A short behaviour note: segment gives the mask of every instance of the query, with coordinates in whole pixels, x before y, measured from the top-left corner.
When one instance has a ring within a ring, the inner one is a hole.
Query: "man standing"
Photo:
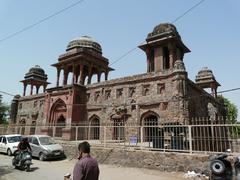
[[[79,155],[78,161],[75,165],[73,172],[73,180],[98,180],[99,176],[99,169],[97,161],[90,156],[90,145],[87,141],[80,143],[78,147]]]

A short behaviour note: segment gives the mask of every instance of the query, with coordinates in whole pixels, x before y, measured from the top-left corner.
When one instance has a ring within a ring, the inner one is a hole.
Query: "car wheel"
[[[215,160],[211,162],[210,167],[212,171],[212,173],[216,175],[220,175],[223,174],[226,169],[226,167],[224,163],[220,160]]]
[[[40,153],[39,158],[40,161],[44,161],[45,159],[45,155],[42,153]]]
[[[7,155],[10,156],[12,155],[12,153],[10,149],[7,150]]]

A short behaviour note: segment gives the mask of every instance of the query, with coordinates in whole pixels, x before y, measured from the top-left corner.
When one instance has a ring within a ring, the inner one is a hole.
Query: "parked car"
[[[0,152],[2,152],[8,154],[10,157],[17,149],[17,147],[19,143],[21,140],[21,135],[19,134],[11,134],[9,135],[1,135],[0,138]]]
[[[47,159],[56,159],[65,157],[63,149],[63,147],[55,142],[53,138],[49,136],[45,135],[30,135],[32,136],[28,136],[28,138],[30,145],[32,149],[32,156],[35,157],[39,158],[39,160],[43,161]]]

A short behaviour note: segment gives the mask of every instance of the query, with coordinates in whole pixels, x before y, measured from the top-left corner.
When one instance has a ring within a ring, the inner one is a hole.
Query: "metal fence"
[[[53,137],[57,140],[62,140],[79,141],[86,140],[95,146],[101,146],[105,148],[110,147],[122,148],[138,150],[147,150],[183,152],[193,153],[198,152],[223,152],[230,148],[233,152],[240,153],[240,124],[208,124],[186,125],[155,125],[151,124],[142,126],[129,124],[115,124],[113,125],[97,126],[81,125],[75,126],[71,125],[57,126],[18,126],[14,125],[4,126],[0,126],[0,134],[11,134],[15,133],[24,135],[39,134],[46,134]]]

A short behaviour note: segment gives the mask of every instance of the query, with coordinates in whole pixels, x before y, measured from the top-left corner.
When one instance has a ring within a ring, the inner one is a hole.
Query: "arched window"
[[[90,119],[90,132],[89,130],[90,137],[89,135],[90,139],[91,140],[99,140],[100,138],[100,121],[98,117],[96,116]]]

